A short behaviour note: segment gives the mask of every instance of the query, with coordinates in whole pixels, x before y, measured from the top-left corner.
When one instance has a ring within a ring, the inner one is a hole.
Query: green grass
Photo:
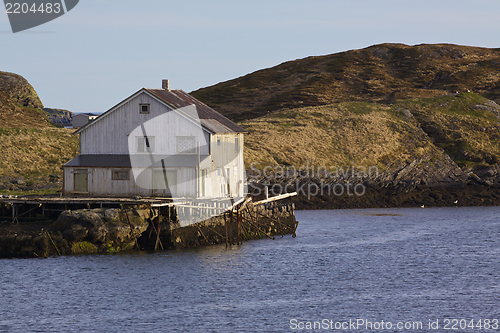
[[[0,159],[0,184],[3,180],[18,179],[23,176],[25,182],[33,182],[33,184],[44,183],[50,182],[50,175],[54,174],[62,176],[61,166],[75,157],[78,153],[78,138],[72,134],[73,130],[52,128],[0,128],[0,150],[2,153],[2,159]]]
[[[476,168],[486,163],[496,164],[500,157],[500,141],[498,136],[499,120],[496,115],[487,110],[473,109],[473,106],[489,101],[481,96],[474,93],[462,93],[457,95],[415,100],[398,101],[395,107],[409,109],[436,145],[444,150],[459,166]]]

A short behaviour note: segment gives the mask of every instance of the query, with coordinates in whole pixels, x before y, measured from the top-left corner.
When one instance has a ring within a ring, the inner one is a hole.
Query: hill
[[[425,178],[430,181],[449,176],[442,174],[443,169],[459,175],[462,171],[458,167],[472,170],[497,164],[500,159],[499,113],[500,107],[495,103],[474,93],[462,93],[447,96],[399,101],[391,105],[387,105],[365,102],[346,102],[321,106],[282,110],[254,119],[245,121],[240,124],[249,131],[245,139],[245,161],[259,169],[267,165],[301,166],[306,165],[329,166],[376,166],[380,171],[400,168],[416,161],[419,171],[406,176]]]
[[[249,191],[262,197],[264,186],[269,185],[271,196],[296,190],[300,195],[293,201],[299,209],[319,209],[385,207],[500,205],[500,165],[499,106],[494,102],[474,93],[461,93],[437,97],[401,100],[389,105],[366,102],[345,102],[328,105],[281,110],[240,123],[248,130],[245,140],[245,160],[249,177]],[[357,185],[360,195],[352,194]]]
[[[271,68],[260,70],[245,76],[194,91],[190,94],[232,119],[240,121],[259,117],[276,110],[310,106],[326,105],[340,102],[363,101],[390,104],[397,100],[441,96],[455,91],[464,92],[469,90],[500,103],[500,49],[492,49],[446,44],[408,46],[403,44],[381,44],[362,49],[322,56],[315,56],[287,62]]]
[[[49,120],[45,113],[42,111],[43,105],[36,92],[26,79],[19,75],[7,72],[0,72],[0,126],[4,128],[37,128],[50,127],[51,125]]]
[[[6,93],[8,98],[15,104],[25,107],[35,108],[38,109],[42,109],[43,105],[38,95],[32,86],[28,82],[25,78],[17,74],[8,72],[4,72],[0,71],[0,90]]]
[[[0,165],[0,191],[46,190],[60,188],[62,172],[61,166],[77,154],[78,148],[78,139],[72,135],[73,130],[57,128],[49,120],[46,113],[42,110],[43,106],[36,92],[26,79],[16,74],[4,72],[0,72],[0,150],[1,154]]]

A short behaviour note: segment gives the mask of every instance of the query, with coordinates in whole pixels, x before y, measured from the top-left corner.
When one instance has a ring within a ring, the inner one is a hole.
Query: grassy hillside
[[[50,125],[46,127],[20,127],[16,128],[0,127],[0,193],[16,193],[20,191],[35,191],[35,193],[53,192],[62,187],[62,166],[78,154],[79,145],[77,137],[73,135],[74,129],[56,128]]]
[[[22,106],[13,102],[6,92],[0,91],[0,127],[5,128],[39,128],[50,127],[52,126],[46,114],[40,109]]]
[[[424,99],[399,101],[392,107],[409,109],[435,145],[441,148],[461,167],[470,167],[475,168],[483,166],[499,164],[500,158],[500,123],[500,107],[496,103],[474,93],[461,93],[457,95]]]
[[[287,62],[271,68],[260,70],[245,76],[192,92],[193,96],[201,100],[232,119],[242,120],[255,118],[276,110],[312,106],[327,105],[340,102],[365,101],[389,104],[397,100],[440,96],[455,91],[463,92],[469,90],[493,100],[500,101],[500,49],[491,49],[445,44],[409,46],[402,44],[381,44],[358,50],[354,50],[330,55],[313,57]]]
[[[451,167],[447,154],[460,166],[475,168],[496,164],[500,158],[500,148],[499,125],[497,116],[500,107],[475,93],[463,93],[457,95],[398,101],[391,105],[385,105],[366,102],[347,102],[321,106],[282,110],[251,120],[244,121],[240,124],[248,130],[245,140],[245,161],[249,164],[255,161],[257,167],[261,168],[267,165],[292,165],[298,167],[304,165],[308,162],[317,166],[377,166],[383,171],[398,165],[418,160],[422,169],[436,170],[444,165]]]
[[[23,189],[26,187],[11,181],[14,179],[23,179],[27,184],[20,182],[28,187],[37,183],[43,183],[49,181],[51,174],[54,181],[62,175],[61,166],[75,156],[78,150],[78,139],[72,134],[73,130],[68,129],[48,128],[0,128],[0,150],[2,153],[2,158],[0,161],[0,179],[4,180],[0,182],[0,186],[4,189]]]
[[[0,193],[13,193],[20,191],[56,189],[61,187],[62,165],[78,154],[78,138],[72,135],[73,130],[56,128],[42,109],[43,105],[34,90],[25,79],[16,74],[0,72]]]

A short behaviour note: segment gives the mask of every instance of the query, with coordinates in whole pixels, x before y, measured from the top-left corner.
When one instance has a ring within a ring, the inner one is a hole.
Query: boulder
[[[95,209],[69,210],[62,212],[58,219],[52,227],[52,230],[61,232],[65,240],[70,243],[88,242],[92,244],[97,248],[99,252],[106,252],[113,249],[122,249],[132,247],[135,243],[137,239],[148,227],[149,211],[145,209],[135,208],[127,208],[128,218],[124,209]]]

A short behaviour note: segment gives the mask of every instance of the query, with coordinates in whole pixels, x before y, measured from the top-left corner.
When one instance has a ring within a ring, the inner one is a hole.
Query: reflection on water
[[[438,318],[492,319],[498,316],[500,284],[500,209],[496,207],[476,208],[338,210],[334,211],[301,211],[296,213],[300,224],[296,238],[289,237],[252,241],[226,249],[225,245],[189,250],[154,253],[60,257],[45,259],[0,259],[0,332],[50,332],[54,331],[121,332],[289,332],[291,318],[306,321],[329,319],[336,321],[363,318],[378,321],[423,321]]]

